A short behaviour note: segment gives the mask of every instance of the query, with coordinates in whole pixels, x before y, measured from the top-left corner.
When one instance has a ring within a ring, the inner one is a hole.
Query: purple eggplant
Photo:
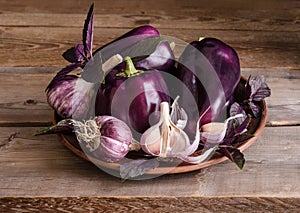
[[[217,120],[224,120],[226,117],[226,107],[232,99],[233,93],[240,79],[240,67],[238,55],[233,48],[221,41],[215,38],[206,38],[199,41],[193,41],[186,48],[180,57],[177,69],[175,75],[184,83],[179,92],[181,95],[181,106],[187,111],[189,119],[189,123],[187,126],[187,132],[191,133],[195,132],[196,122],[200,117],[200,125],[202,125]]]
[[[132,46],[129,50],[123,53],[131,58],[133,62],[136,69],[143,70],[148,70],[155,69],[161,71],[170,72],[174,70],[175,62],[175,57],[173,52],[170,46],[169,42],[159,37],[157,38],[150,38],[139,41],[136,45]],[[123,61],[119,66],[120,68],[125,69],[126,65],[126,61]]]
[[[121,55],[124,58],[128,56],[131,57],[134,62],[139,69],[149,69],[168,70],[175,65],[174,55],[169,43],[159,36],[158,31],[154,28],[150,26],[146,25],[146,26],[137,27],[122,36],[100,48],[94,52],[93,57],[94,60],[90,60],[85,66],[82,76],[86,81],[95,83],[102,80],[104,76],[101,76],[102,72],[95,72],[102,63],[107,61],[111,57],[117,54]]]
[[[94,53],[94,55],[98,53],[99,54],[100,52],[103,61],[107,60],[111,57],[116,54],[119,54],[124,57],[131,55],[126,54],[126,52],[124,56],[124,51],[128,51],[128,49],[138,42],[145,39],[154,37],[158,38],[159,37],[159,33],[157,29],[149,25],[144,25],[135,28],[126,33],[118,38],[112,41],[97,49]]]
[[[161,40],[156,46],[154,44],[155,50],[149,55],[146,54],[147,57],[141,60],[136,60],[140,58],[139,57],[135,58],[132,59],[135,63],[136,68],[144,70],[155,69],[168,72],[174,68],[175,62],[175,57],[173,52],[168,41]]]
[[[160,103],[163,102],[170,102],[169,94],[167,86],[160,72],[160,71],[153,69],[145,71],[137,70],[134,65],[130,57],[126,57],[126,68],[122,70],[122,66],[118,66],[111,71],[105,78],[105,83],[100,86],[96,99],[96,105],[95,109],[96,115],[111,115],[122,120],[127,123],[134,133],[142,133],[150,127],[150,123],[154,123],[158,121],[158,115],[155,116],[155,112],[159,111]]]
[[[104,62],[113,56],[113,55],[118,54],[122,55],[122,51],[126,49],[141,40],[151,37],[159,37],[159,33],[157,29],[149,25],[140,26],[135,28],[116,39],[110,42],[99,48],[93,53],[92,49],[93,41],[93,29],[94,23],[93,25],[94,11],[94,4],[92,4],[87,15],[82,33],[82,44],[78,44],[63,53],[63,57],[68,61],[72,63],[81,63],[84,65],[97,53],[101,54],[102,59]]]

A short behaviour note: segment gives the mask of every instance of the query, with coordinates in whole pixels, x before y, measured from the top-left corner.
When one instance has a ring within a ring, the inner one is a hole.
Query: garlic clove
[[[141,137],[140,143],[143,150],[144,151],[149,154],[156,156],[160,155],[159,154],[160,148],[161,138],[160,129],[156,126],[161,124],[159,123],[154,126],[150,127]]]
[[[227,131],[228,126],[228,122],[231,120],[245,116],[242,114],[238,114],[234,116],[232,116],[230,117],[225,120],[224,123],[218,122],[213,122],[206,124],[201,127],[201,131],[200,136],[202,141],[206,143],[216,144],[221,143],[225,136]]]
[[[178,103],[179,96],[177,96],[174,101],[171,107],[172,109],[171,114],[170,116],[172,121],[178,128],[183,129],[184,129],[187,123],[188,118],[187,114],[183,108],[180,108],[179,104]]]
[[[181,129],[174,125],[173,127],[173,131],[170,132],[170,147],[172,147],[171,151],[171,155],[174,156],[186,150],[186,148],[190,146],[190,142],[188,137],[186,133]]]

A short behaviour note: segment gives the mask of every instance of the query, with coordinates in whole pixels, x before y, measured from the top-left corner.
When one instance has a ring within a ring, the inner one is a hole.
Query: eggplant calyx
[[[125,70],[121,70],[123,71],[115,75],[118,76],[120,76],[128,78],[132,76],[138,75],[144,72],[142,70],[138,70],[136,69],[132,60],[130,57],[126,57],[125,60],[126,66]]]

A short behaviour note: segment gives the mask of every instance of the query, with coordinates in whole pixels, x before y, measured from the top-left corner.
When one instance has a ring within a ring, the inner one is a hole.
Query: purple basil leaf
[[[85,52],[88,52],[92,57],[92,52],[93,34],[93,18],[94,14],[93,11],[94,7],[94,3],[93,3],[90,8],[86,19],[85,22],[83,30],[83,44]]]
[[[250,100],[256,101],[260,101],[267,97],[269,97],[271,94],[270,88],[268,86],[265,81],[265,77],[263,76],[259,76],[255,77],[250,77],[248,83],[251,87],[251,91]]]
[[[222,142],[222,145],[233,145],[238,137],[241,135],[247,134],[245,132],[250,122],[250,118],[249,117],[245,117],[247,118],[238,126],[230,126],[230,127],[227,132],[225,137]],[[233,125],[235,124],[230,124]]]
[[[233,145],[236,147],[244,143],[250,139],[254,137],[254,135],[253,134],[243,133],[245,134],[237,135],[234,140],[230,145],[234,146]]]
[[[68,61],[72,63],[79,63],[84,61],[87,57],[84,51],[84,46],[81,44],[77,44],[76,46],[71,48],[64,52],[62,56]]]
[[[243,153],[239,152],[241,151],[235,148],[228,148],[230,147],[226,148],[223,147],[219,149],[219,152],[226,156],[229,159],[236,164],[239,168],[240,169],[242,170],[244,165],[245,161]]]
[[[241,125],[247,117],[247,116],[243,108],[236,102],[235,102],[231,105],[230,110],[230,117],[234,116],[238,114],[242,114],[245,116],[237,118],[231,121],[232,122],[234,122],[234,125],[237,126]],[[232,125],[232,123],[229,124]]]
[[[84,62],[82,61],[87,60],[87,57],[84,50],[84,45],[82,44],[77,44],[75,47],[75,55],[78,62]]]
[[[244,133],[248,126],[250,122],[250,118],[248,117],[246,117],[242,123],[234,129],[234,135],[237,136],[235,135],[239,135],[243,133]]]
[[[227,134],[223,140],[220,144],[223,145],[229,145],[233,144],[234,139],[235,141],[234,131],[231,131],[228,133]]]
[[[128,162],[124,163],[120,165],[120,175],[123,180],[129,179],[132,178],[145,174],[146,172],[156,168],[159,166],[159,162],[156,157],[152,159],[143,159],[131,160]]]
[[[64,59],[72,63],[76,63],[78,61],[75,53],[75,47],[71,47],[71,48],[65,51],[62,55]]]
[[[248,100],[250,98],[251,94],[251,86],[249,84],[250,79],[252,78],[251,75],[250,75],[245,85],[244,92],[244,100]]]
[[[260,117],[261,113],[261,108],[253,103],[254,102],[250,102],[248,103],[250,108],[251,108],[252,114],[253,112],[254,117]]]

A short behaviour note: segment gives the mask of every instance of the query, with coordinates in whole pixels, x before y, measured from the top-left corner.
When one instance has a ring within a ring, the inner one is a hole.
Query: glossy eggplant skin
[[[116,54],[119,54],[124,57],[129,56],[127,55],[123,55],[123,51],[127,51],[127,49],[136,43],[144,39],[150,38],[153,37],[160,37],[159,33],[157,29],[149,25],[144,25],[135,28],[126,33],[114,40],[104,45],[96,50],[93,54],[94,55],[98,53],[101,53],[102,60],[105,62],[107,60],[111,57]]]
[[[231,97],[234,91],[240,80],[240,74],[241,76],[239,59],[238,55],[234,49],[220,40],[213,38],[206,38],[201,40],[197,46],[196,44],[196,48],[199,49],[212,65],[220,79],[221,83],[223,87],[226,99],[227,101]]]
[[[152,54],[145,58],[141,60],[136,60],[133,57],[133,61],[137,61],[135,63],[135,67],[139,69],[144,70],[156,69],[156,70],[168,72],[174,69],[175,61],[175,57],[173,52],[168,41],[161,41],[157,46]]]
[[[132,129],[133,133],[142,133],[148,129],[152,124],[158,121],[159,117],[153,113],[159,111],[160,103],[165,101],[170,103],[168,88],[159,70],[152,69],[144,71],[132,76],[117,76],[118,74],[123,72],[124,70],[122,66],[118,66],[108,74],[105,79],[105,83],[100,85],[96,99],[95,111],[97,115],[111,115],[123,121]]]
[[[240,67],[238,55],[233,48],[221,41],[215,38],[205,38],[199,41],[193,41],[186,48],[180,57],[177,69],[175,74],[183,83],[183,84],[187,89],[180,88],[179,94],[181,94],[181,106],[187,111],[189,119],[189,123],[187,127],[187,132],[191,133],[195,131],[196,122],[200,118],[200,125],[202,125],[217,120],[223,120],[226,116],[226,107],[232,99],[234,91],[240,80]],[[194,98],[188,98],[187,92],[191,94]],[[197,104],[197,108],[193,107]]]
[[[134,63],[134,65],[137,69],[145,71],[154,69],[160,71],[173,73],[171,72],[174,71],[175,63],[175,57],[173,52],[168,41],[162,41],[160,42],[159,42],[154,51],[148,56],[141,56],[133,57],[132,60]],[[124,60],[122,63],[118,65],[118,69],[125,69],[126,65]],[[127,56],[131,55],[129,51]]]

